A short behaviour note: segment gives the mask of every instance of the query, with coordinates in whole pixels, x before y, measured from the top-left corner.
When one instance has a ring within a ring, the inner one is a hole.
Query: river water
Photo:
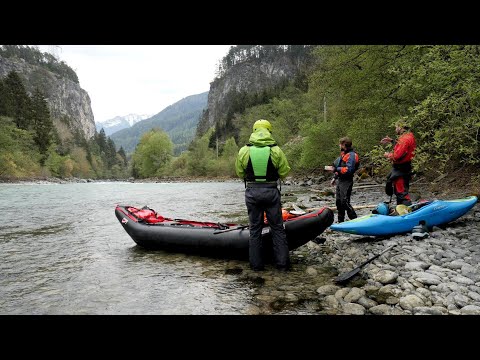
[[[227,182],[175,183],[135,183],[123,182],[50,184],[0,184],[0,204],[3,210],[0,226],[0,314],[247,314],[258,305],[258,299],[253,296],[258,290],[258,281],[245,281],[244,274],[248,271],[248,261],[215,259],[157,251],[146,251],[136,245],[116,219],[114,209],[116,204],[129,205],[140,207],[146,205],[166,217],[210,221],[247,223],[243,182]],[[277,275],[271,275],[269,282],[282,281]],[[302,313],[294,309],[287,313]]]

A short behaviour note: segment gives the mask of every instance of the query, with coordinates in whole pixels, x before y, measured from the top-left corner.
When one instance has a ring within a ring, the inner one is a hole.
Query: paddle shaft
[[[335,280],[335,282],[339,283],[340,282],[344,282],[348,280],[358,273],[362,267],[369,263],[383,254],[390,250],[398,244],[394,245],[389,247],[378,254],[375,255],[351,271],[338,276]]]
[[[367,204],[369,205],[364,205],[352,206],[354,210],[369,208],[375,208],[379,205],[377,204]],[[333,205],[328,204],[324,206],[331,208],[333,210],[331,211],[336,211],[335,206],[337,205],[333,204]],[[318,210],[321,208],[307,208],[306,211],[309,212]],[[410,208],[417,205],[422,204],[419,202],[415,202],[417,203],[412,203],[412,205],[408,206]],[[391,197],[390,200],[389,205],[391,201]]]
[[[214,235],[231,231],[239,230],[244,229],[249,227],[249,225],[242,225],[244,226],[240,226],[228,229],[222,230],[220,230],[213,232]]]

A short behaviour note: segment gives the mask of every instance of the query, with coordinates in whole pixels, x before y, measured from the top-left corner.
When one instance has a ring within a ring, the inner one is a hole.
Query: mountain
[[[160,128],[166,132],[170,137],[174,145],[174,154],[178,155],[186,149],[195,135],[197,124],[204,110],[207,106],[208,95],[208,91],[203,93],[189,96],[171,105],[152,117],[141,121],[128,128],[113,133],[110,137],[115,143],[118,149],[121,145],[126,153],[133,153],[143,134],[154,128]]]
[[[152,117],[152,115],[146,115],[130,114],[125,116],[117,116],[111,119],[103,121],[99,121],[95,123],[97,131],[99,131],[103,128],[107,137],[114,133],[125,128],[129,128],[138,122],[145,119]]]
[[[291,81],[295,79],[301,80],[305,70],[311,60],[311,51],[314,47],[310,45],[239,45],[231,48],[229,52],[221,61],[219,74],[210,84],[207,109],[203,114],[198,124],[197,131],[197,136],[202,136],[210,127],[215,127],[219,139],[224,140],[230,136],[239,134],[234,119],[236,113],[242,114],[247,108],[260,104],[264,104]]]
[[[96,131],[90,98],[87,92],[81,88],[74,72],[66,65],[62,63],[58,64],[52,61],[46,64],[53,68],[54,65],[61,65],[68,70],[72,71],[74,76],[68,77],[58,71],[54,72],[47,69],[45,65],[41,66],[27,62],[25,59],[18,56],[9,56],[3,47],[0,56],[0,78],[6,77],[10,71],[15,71],[22,79],[27,92],[30,96],[35,88],[39,88],[45,95],[54,124],[58,127],[60,123],[67,124],[73,130],[78,130],[87,139],[93,137]],[[40,54],[39,51],[24,49],[27,54]]]

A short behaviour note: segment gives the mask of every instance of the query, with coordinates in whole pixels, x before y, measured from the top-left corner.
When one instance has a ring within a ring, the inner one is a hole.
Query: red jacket
[[[388,157],[392,160],[394,164],[400,164],[404,163],[409,162],[413,159],[416,146],[415,138],[412,132],[406,132],[399,137],[394,147],[393,152],[388,154]]]

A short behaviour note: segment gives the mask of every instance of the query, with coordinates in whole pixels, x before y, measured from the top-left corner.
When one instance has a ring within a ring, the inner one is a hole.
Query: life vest
[[[270,154],[271,150],[271,147],[276,146],[276,144],[260,147],[249,144],[250,148],[250,154],[247,166],[245,170],[245,180],[252,182],[252,181],[259,182],[274,182],[278,180],[279,176],[278,171],[273,164]]]
[[[334,165],[337,169],[337,167],[342,167],[342,170],[337,173],[341,177],[353,177],[354,174],[358,169],[360,165],[360,160],[358,154],[352,149],[347,150],[349,151],[343,152],[342,150],[341,156],[340,156],[335,160]],[[351,156],[354,156],[354,171],[351,173],[347,173],[348,169],[347,164]]]

